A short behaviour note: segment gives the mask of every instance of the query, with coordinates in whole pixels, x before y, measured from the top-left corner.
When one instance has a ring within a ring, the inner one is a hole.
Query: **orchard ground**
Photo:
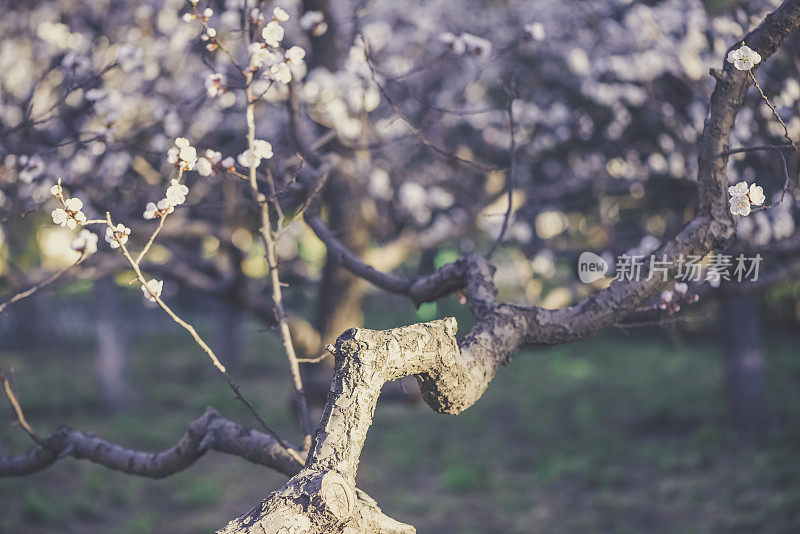
[[[362,458],[358,485],[370,493],[390,516],[415,525],[420,533],[588,533],[799,532],[800,528],[800,368],[796,342],[787,335],[768,336],[768,388],[776,431],[760,443],[743,443],[727,425],[720,352],[716,338],[707,334],[669,338],[653,328],[629,333],[617,331],[597,339],[551,349],[527,350],[500,372],[483,399],[461,416],[436,415],[424,404],[381,403]],[[280,474],[213,451],[184,472],[159,481],[133,477],[70,458],[34,476],[0,480],[0,532],[91,533],[210,532],[244,511],[284,480]],[[130,348],[130,377],[136,396],[130,407],[110,414],[99,399],[91,341],[75,339],[50,350],[0,353],[5,368],[13,367],[18,394],[31,424],[43,435],[63,423],[133,448],[159,450],[173,445],[190,421],[210,405],[244,424],[254,424],[200,351],[176,328],[173,333],[149,335]],[[291,411],[288,369],[276,340],[250,324],[247,347],[232,374],[268,421],[289,437],[298,434]],[[32,447],[5,407],[0,432],[0,454],[20,453]],[[367,314],[375,328],[418,321],[410,312],[401,317],[384,312]]]

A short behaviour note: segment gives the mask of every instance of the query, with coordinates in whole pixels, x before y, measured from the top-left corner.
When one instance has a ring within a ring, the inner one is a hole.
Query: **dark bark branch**
[[[300,465],[274,437],[249,428],[228,419],[209,406],[202,416],[191,422],[181,438],[173,447],[156,453],[128,449],[88,433],[61,427],[43,440],[41,445],[26,454],[0,457],[0,477],[21,476],[41,471],[65,457],[88,460],[114,470],[150,478],[162,478],[186,469],[209,450],[213,450],[238,456],[251,462],[269,467],[288,476],[299,472]]]

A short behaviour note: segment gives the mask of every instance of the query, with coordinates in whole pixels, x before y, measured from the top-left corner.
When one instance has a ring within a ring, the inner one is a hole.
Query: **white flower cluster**
[[[218,73],[212,73],[207,76],[205,82],[206,91],[208,96],[213,98],[214,97],[224,95],[228,90],[224,74]]]
[[[186,171],[189,171],[193,169],[197,161],[197,153],[195,148],[191,146],[188,140],[182,137],[178,137],[175,141],[175,146],[169,149],[168,154],[168,162]]]
[[[174,208],[165,197],[157,202],[158,203],[149,202],[146,206],[143,216],[144,219],[153,219],[157,217],[160,217],[173,212]]]
[[[545,39],[546,34],[544,25],[540,22],[533,22],[525,25],[523,29],[524,31],[524,36],[526,40],[541,41]]]
[[[324,19],[323,12],[312,10],[304,13],[300,18],[298,22],[301,29],[309,32],[314,36],[318,37],[324,35],[328,28],[328,26]]]
[[[221,165],[222,155],[220,152],[209,149],[204,152],[204,156],[199,157],[196,163],[195,170],[202,176],[209,176]]]
[[[76,228],[78,224],[84,224],[87,219],[86,215],[82,212],[83,204],[81,200],[77,198],[64,199],[63,190],[60,183],[51,187],[50,193],[58,198],[63,203],[63,208],[57,208],[50,213],[54,223],[72,230]]]
[[[284,28],[279,23],[288,20],[289,16],[284,10],[279,7],[275,7],[273,11],[273,19],[262,29],[262,37],[267,45],[274,48],[279,46],[285,34]]]
[[[238,155],[237,160],[239,164],[247,168],[256,167],[260,165],[262,159],[270,159],[273,155],[272,145],[266,141],[257,139],[253,141],[253,148],[245,150],[245,151]]]
[[[73,239],[70,245],[72,249],[82,254],[87,256],[96,252],[97,250],[98,236],[92,232],[86,229],[82,229],[76,238]]]
[[[438,39],[457,55],[461,55],[467,53],[480,58],[487,58],[491,55],[492,47],[492,43],[488,40],[469,33],[464,32],[457,36],[450,32],[444,32],[439,35]]]
[[[130,229],[121,223],[117,223],[116,227],[106,227],[105,240],[113,250],[127,243],[130,233]]]
[[[736,69],[744,71],[748,71],[760,62],[761,58],[760,54],[747,46],[744,45],[737,49],[730,51],[727,56],[727,61],[733,64]]]
[[[752,183],[749,187],[745,181],[741,181],[735,185],[728,188],[729,193],[731,197],[729,201],[730,205],[730,212],[735,215],[739,215],[746,216],[750,214],[751,210],[751,206],[761,206],[764,202],[765,198],[762,187]]]
[[[142,285],[141,287],[144,297],[147,301],[155,303],[157,298],[161,297],[163,286],[163,282],[155,279],[150,279],[146,285]]]
[[[44,163],[42,159],[39,155],[25,156],[27,155],[21,155],[18,160],[20,167],[19,173],[18,175],[20,180],[25,183],[30,183],[44,172]]]
[[[146,220],[164,216],[173,212],[175,207],[184,203],[189,190],[187,186],[181,183],[176,179],[172,179],[169,187],[167,188],[165,197],[156,203],[151,202],[147,204],[143,216]]]
[[[687,297],[688,289],[688,284],[684,282],[675,282],[673,290],[666,290],[661,293],[659,301],[656,307],[659,309],[664,310],[671,314],[677,313],[680,309],[680,302],[684,299],[691,304],[698,302],[699,297],[696,293]]]
[[[302,47],[293,46],[283,53],[277,49],[284,37],[285,32],[280,23],[288,20],[289,16],[282,8],[276,7],[273,11],[273,18],[262,30],[262,37],[265,43],[257,42],[252,43],[247,47],[250,55],[250,64],[249,69],[253,72],[262,67],[269,67],[262,75],[267,80],[287,85],[292,79],[292,71],[289,66],[302,67],[305,51]],[[251,20],[256,16],[251,11]],[[259,20],[264,20],[261,16]]]

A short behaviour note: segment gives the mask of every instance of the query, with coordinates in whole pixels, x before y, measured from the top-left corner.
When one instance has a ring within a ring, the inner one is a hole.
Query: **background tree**
[[[263,433],[241,427],[212,410],[192,422],[178,446],[152,457],[77,431],[61,430],[43,439],[28,424],[6,381],[17,418],[39,447],[29,454],[2,459],[0,473],[17,476],[41,469],[67,454],[135,474],[160,477],[184,468],[210,448],[236,454],[291,476],[289,482],[225,531],[412,531],[382,514],[373,500],[354,486],[358,460],[384,382],[415,375],[424,400],[436,411],[456,414],[479,400],[500,365],[524,345],[555,345],[585,338],[613,325],[664,322],[716,278],[707,275],[680,292],[657,277],[581,284],[573,277],[576,255],[589,249],[608,257],[655,254],[673,260],[695,254],[710,264],[715,252],[738,250],[776,254],[761,275],[772,282],[795,272],[795,228],[798,119],[799,83],[787,74],[794,65],[800,5],[788,0],[765,19],[761,8],[713,15],[699,2],[665,0],[652,6],[610,1],[571,3],[527,2],[500,7],[465,2],[465,14],[452,21],[452,3],[307,3],[280,8],[231,2],[207,7],[196,3],[18,6],[7,11],[2,57],[2,222],[11,258],[4,272],[14,312],[35,291],[68,276],[117,279],[136,286],[193,337],[261,426]],[[269,427],[234,381],[239,326],[246,311],[278,333],[287,356],[299,419],[301,445],[293,446]],[[731,338],[729,382],[734,419],[754,435],[766,429],[762,365],[745,365],[759,350],[753,307],[723,306],[725,324],[744,324],[751,349]],[[359,328],[367,285],[411,298],[422,320],[434,317],[435,301],[456,292],[474,317],[474,325],[447,319],[382,332]],[[194,297],[201,293],[217,300],[221,326],[216,351],[170,305],[169,287]],[[314,435],[299,364],[313,360],[326,349],[336,364],[325,408]],[[730,205],[729,185],[757,182],[770,198],[757,201],[751,188],[744,215]],[[99,229],[101,250],[93,255],[84,233],[67,249],[78,225]],[[761,55],[748,68],[724,60],[744,44]],[[67,227],[31,230],[30,223],[61,202],[53,221]],[[37,273],[27,255],[34,239],[46,263]],[[111,379],[117,381],[123,356],[115,356]]]

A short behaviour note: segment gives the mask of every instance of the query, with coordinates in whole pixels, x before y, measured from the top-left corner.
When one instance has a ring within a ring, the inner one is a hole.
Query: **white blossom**
[[[71,198],[64,201],[64,208],[57,208],[50,213],[54,223],[72,230],[76,228],[78,224],[83,224],[87,219],[86,215],[81,211],[83,204],[81,200],[76,198]]]
[[[82,254],[89,255],[95,253],[97,250],[98,236],[94,233],[86,229],[82,229],[76,238],[72,240],[70,245],[72,249]]]
[[[466,49],[466,44],[461,38],[450,32],[444,32],[438,35],[438,40],[443,43],[454,53],[459,55],[464,53]]]
[[[524,25],[524,31],[527,38],[536,41],[543,41],[545,38],[545,30],[544,25],[540,22],[536,22]]]
[[[748,191],[748,186],[745,181],[741,181],[734,185],[735,186],[730,186],[728,189],[729,194],[733,197],[734,196],[740,196],[747,195]]]
[[[273,17],[275,21],[286,21],[289,19],[289,15],[286,11],[279,7],[275,7],[273,11]]]
[[[250,63],[251,69],[255,70],[263,66],[271,66],[283,60],[282,54],[268,50],[262,43],[255,42],[248,45],[248,50],[250,54]]]
[[[251,24],[257,27],[262,25],[265,17],[259,8],[253,7],[255,8],[251,8],[249,13]]]
[[[312,11],[308,11],[301,16],[298,22],[300,27],[305,31],[311,31],[312,35],[319,37],[327,32],[327,24],[324,20],[324,16],[322,12],[313,10]]]
[[[113,250],[127,243],[130,233],[130,229],[119,222],[114,228],[110,227],[106,227],[105,240]]]
[[[60,196],[63,192],[61,185],[57,183],[50,188],[50,194],[54,196]]]
[[[730,209],[731,213],[746,216],[751,212],[751,205],[759,206],[764,203],[765,199],[762,187],[752,183],[749,187],[746,181],[741,181],[736,184],[727,188],[731,196],[730,201]]]
[[[272,145],[268,142],[263,140],[255,139],[253,142],[253,151],[256,157],[260,159],[269,159],[273,156],[273,152]]]
[[[164,216],[173,212],[174,208],[173,206],[167,198],[163,198],[156,203],[150,202],[146,206],[145,212],[143,214],[143,218],[147,219],[151,219]]]
[[[61,208],[57,208],[50,213],[54,223],[63,227],[67,226],[70,220],[72,224],[71,230],[75,228],[75,223],[68,215],[65,210]]]
[[[747,46],[744,45],[737,49],[730,51],[727,56],[727,61],[735,66],[739,70],[747,71],[756,65],[761,61],[761,55]]]
[[[177,206],[184,203],[189,190],[187,186],[182,184],[176,179],[171,179],[171,185],[167,188],[166,195],[166,199],[171,206]]]
[[[660,298],[660,302],[658,307],[663,310],[665,310],[671,306],[668,305],[673,301],[674,295],[674,291],[666,290],[661,293]]]
[[[293,46],[287,50],[285,54],[285,58],[287,62],[298,64],[303,62],[303,60],[306,54],[305,50],[299,46]]]
[[[38,155],[29,156],[23,155],[19,159],[19,163],[21,167],[18,175],[20,180],[25,183],[30,183],[44,172],[44,160]]]
[[[679,295],[685,295],[688,291],[688,284],[684,282],[676,282],[674,285],[674,291]]]
[[[144,298],[148,301],[155,303],[157,298],[160,298],[162,292],[163,286],[163,282],[155,279],[150,279],[146,284],[141,286],[143,293]]]
[[[65,201],[66,208],[70,211],[77,212],[81,210],[83,206],[83,204],[81,200],[77,198],[70,198]]]
[[[212,174],[213,170],[212,164],[209,160],[204,157],[200,157],[197,161],[195,169],[201,176],[208,176]]]
[[[170,148],[168,152],[168,161],[169,163],[177,166],[186,171],[192,170],[197,160],[196,148],[192,147],[187,139],[179,136],[175,141],[175,147]]]
[[[740,215],[745,216],[749,215],[751,211],[751,207],[750,202],[746,195],[739,195],[737,196],[732,196],[729,201],[730,205],[730,212],[735,215]]]
[[[464,43],[468,52],[478,57],[485,58],[489,57],[491,55],[492,47],[492,43],[488,40],[465,32],[460,35],[460,38]]]
[[[280,23],[273,20],[268,23],[262,30],[262,36],[264,39],[266,44],[272,47],[277,47],[284,36],[284,30]]]
[[[286,63],[278,63],[270,67],[270,78],[275,81],[279,83],[288,84],[291,80],[292,75],[290,69]]]
[[[751,204],[759,206],[763,204],[765,200],[765,196],[763,192],[763,188],[754,183],[749,186],[749,197]]]
[[[226,80],[225,76],[220,73],[212,73],[207,76],[205,82],[206,91],[208,96],[211,97],[219,96],[223,94],[227,91],[227,87],[225,86]]]
[[[243,152],[237,156],[237,160],[239,164],[243,166],[248,168],[253,167],[258,167],[260,163],[261,159],[255,154],[253,150],[248,149]]]
[[[149,220],[155,218],[158,209],[155,203],[149,202],[146,206],[143,214],[143,218]]]

